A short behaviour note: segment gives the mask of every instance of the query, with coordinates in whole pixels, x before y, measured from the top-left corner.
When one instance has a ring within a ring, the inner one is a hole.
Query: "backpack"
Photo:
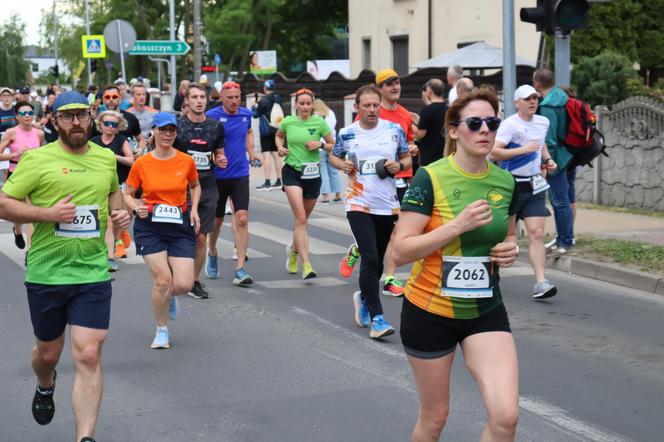
[[[592,167],[592,161],[601,154],[607,157],[609,156],[605,151],[604,137],[596,128],[596,116],[590,109],[588,104],[576,98],[569,97],[565,106],[565,110],[568,118],[568,125],[564,140],[562,142],[573,157],[573,164],[582,166],[587,165]]]

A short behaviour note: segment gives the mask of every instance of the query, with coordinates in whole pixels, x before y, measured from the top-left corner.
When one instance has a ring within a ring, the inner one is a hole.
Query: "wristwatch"
[[[551,157],[548,158],[542,161],[542,164],[546,164],[550,161],[553,161]]]
[[[136,216],[138,216],[138,212],[137,208],[133,208],[132,211],[132,213]]]

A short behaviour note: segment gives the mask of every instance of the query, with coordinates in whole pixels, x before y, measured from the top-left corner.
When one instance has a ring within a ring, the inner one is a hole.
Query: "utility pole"
[[[85,8],[86,30],[86,34],[90,36],[90,30],[89,7],[89,0],[85,0]],[[91,60],[89,57],[87,61],[88,85],[92,85],[92,79]]]
[[[570,34],[558,30],[555,34],[555,84],[560,87],[570,87],[570,65],[571,61],[570,38]]]
[[[170,63],[171,101],[172,105],[175,101],[175,97],[178,89],[176,74],[176,67],[175,56],[171,55],[170,59]],[[175,41],[175,13],[174,0],[169,0],[169,28],[170,34],[169,36],[171,41]]]
[[[516,86],[516,74],[515,33],[514,0],[503,0],[503,71],[503,117],[506,118],[515,113],[513,97]]]
[[[53,0],[53,9],[52,13],[53,19],[53,29],[54,49],[55,61],[55,65],[58,66],[58,59],[59,61],[58,52],[57,26],[56,4],[56,0]],[[56,84],[58,82],[58,78],[56,78],[55,80]]]
[[[193,45],[194,71],[193,73],[195,82],[199,80],[201,73],[201,25],[202,27],[201,19],[200,0],[193,0]]]

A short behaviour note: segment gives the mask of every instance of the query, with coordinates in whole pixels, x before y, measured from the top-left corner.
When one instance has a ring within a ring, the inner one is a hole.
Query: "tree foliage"
[[[0,47],[0,85],[7,86],[13,88],[27,83],[30,64],[24,58],[25,48],[25,25],[18,16],[12,14],[0,27],[0,40],[2,44]]]
[[[599,105],[612,105],[630,96],[630,85],[636,78],[636,74],[628,57],[613,51],[605,50],[596,56],[585,58],[575,66],[572,72],[572,83],[580,98],[590,103],[592,107]]]

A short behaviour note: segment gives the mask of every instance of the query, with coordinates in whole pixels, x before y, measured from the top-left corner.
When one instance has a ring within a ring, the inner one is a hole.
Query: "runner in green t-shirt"
[[[287,246],[287,257],[286,266],[288,273],[294,274],[298,272],[298,254],[303,264],[302,279],[316,278],[316,273],[310,263],[308,253],[308,245],[307,222],[319,196],[321,183],[319,149],[324,149],[329,153],[335,141],[332,135],[332,131],[323,118],[312,114],[314,93],[307,89],[301,89],[296,92],[295,101],[297,116],[288,116],[282,121],[275,138],[279,154],[286,157],[282,172],[283,188],[286,193],[294,218],[294,224],[292,245]],[[319,141],[324,138],[324,142]]]
[[[27,258],[26,286],[36,344],[33,350],[32,363],[38,382],[32,405],[33,418],[43,426],[52,420],[55,410],[53,399],[56,375],[55,368],[64,347],[66,324],[70,325],[75,374],[72,398],[76,421],[77,440],[93,438],[102,392],[101,349],[107,334],[110,317],[111,288],[104,238],[108,215],[115,225],[126,228],[130,220],[127,211],[122,209],[114,153],[89,141],[91,118],[87,100],[78,92],[65,92],[54,101],[53,108],[60,139],[43,147],[27,152],[0,192],[0,217],[15,222],[34,223],[35,228]]]

